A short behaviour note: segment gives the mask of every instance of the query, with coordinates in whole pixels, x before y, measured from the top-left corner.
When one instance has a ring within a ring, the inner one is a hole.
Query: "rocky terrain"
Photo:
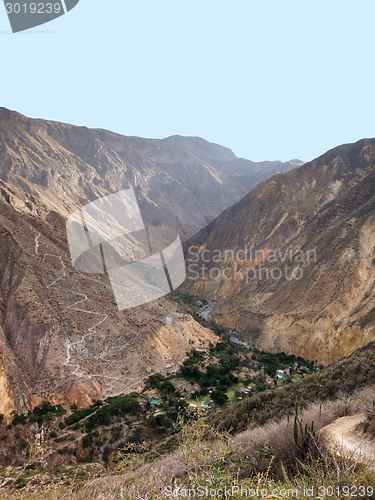
[[[43,201],[49,208],[66,217],[76,208],[107,194],[133,187],[147,221],[153,224],[166,224],[179,229],[183,237],[190,236],[219,214],[222,210],[242,198],[248,190],[219,172],[209,163],[184,150],[179,150],[159,142],[133,137],[126,137],[103,130],[94,130],[53,122],[29,119],[19,114],[2,108],[0,112],[0,178]],[[216,145],[211,145],[214,155]]]
[[[189,290],[217,302],[212,315],[218,322],[242,332],[243,340],[249,339],[264,350],[285,351],[324,363],[332,361],[350,353],[374,339],[374,308],[375,178],[375,139],[366,139],[357,143],[337,147],[315,160],[287,173],[280,174],[260,184],[238,203],[228,209],[186,243],[189,277],[184,286]]]
[[[203,161],[207,162],[216,168],[221,174],[245,187],[248,193],[259,183],[279,173],[286,172],[304,164],[303,161],[296,159],[285,162],[279,161],[269,161],[255,162],[245,159],[236,157],[229,149],[208,143],[201,138],[197,138],[174,136],[156,142],[171,146],[180,150],[189,152]]]
[[[284,173],[304,164],[304,162],[299,160],[291,160],[288,162],[273,161],[255,162],[246,159],[236,158],[228,162],[224,162],[217,167],[221,173],[238,182],[242,185],[246,187],[249,192],[257,185],[263,181],[279,173]]]
[[[264,178],[273,175],[277,170],[250,162],[238,182],[235,178],[237,158],[232,151],[199,138],[186,138],[177,136],[162,140],[151,140],[135,137],[127,137],[104,130],[96,130],[49,121],[28,118],[18,113],[0,107],[0,178],[42,201],[52,210],[65,217],[71,214],[76,208],[107,194],[132,187],[135,191],[146,222],[153,224],[164,224],[179,230],[183,238],[191,236],[213,219],[226,208],[242,198],[255,184]],[[295,163],[284,163],[286,169],[295,168]],[[259,177],[259,169],[263,171],[263,177]],[[248,183],[242,181],[244,176]],[[282,162],[273,162],[278,165]]]
[[[92,400],[135,390],[151,373],[176,371],[189,349],[214,341],[213,333],[196,322],[191,316],[177,312],[176,303],[165,298],[144,306],[122,312],[118,311],[107,275],[83,274],[73,270],[67,244],[65,220],[78,207],[107,194],[131,187],[135,190],[144,221],[149,224],[164,224],[179,231],[183,239],[189,237],[245,194],[249,188],[219,170],[237,158],[229,149],[195,138],[172,137],[162,140],[150,140],[123,136],[103,130],[96,130],[48,121],[29,119],[18,113],[0,107],[0,243],[1,247],[0,334],[0,412],[8,418],[12,411],[27,412],[47,397],[56,404],[87,406]]]
[[[0,412],[8,416],[13,409],[26,411],[48,397],[57,403],[62,402],[84,406],[93,399],[123,393],[138,387],[142,380],[154,372],[175,370],[190,348],[213,340],[212,332],[202,327],[189,316],[177,313],[174,304],[166,299],[123,312],[118,311],[107,275],[82,274],[73,269],[67,246],[64,219],[48,209],[31,195],[22,193],[12,186],[1,181],[0,208],[1,282],[0,377]]]

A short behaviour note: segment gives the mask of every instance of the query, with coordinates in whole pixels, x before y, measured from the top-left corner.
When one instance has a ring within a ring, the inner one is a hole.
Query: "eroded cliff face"
[[[134,188],[145,224],[166,225],[179,231],[182,239],[186,239],[247,193],[249,188],[242,181],[256,173],[252,185],[281,166],[268,165],[266,169],[252,162],[241,161],[228,149],[200,139],[175,136],[162,140],[151,140],[124,136],[103,130],[93,130],[50,121],[30,119],[18,113],[0,108],[0,346],[1,365],[0,376],[0,412],[8,416],[14,410],[25,412],[45,399],[65,404],[87,405],[93,400],[130,391],[138,387],[152,373],[174,371],[184,359],[187,349],[216,341],[211,332],[203,328],[192,319],[178,314],[174,303],[166,298],[129,311],[119,313],[107,275],[83,275],[72,268],[66,238],[65,219],[78,208],[100,197],[128,188]],[[234,178],[241,175],[240,183]],[[293,168],[293,164],[281,168]]]
[[[15,400],[14,396],[14,392],[9,380],[5,369],[3,363],[4,356],[6,353],[0,348],[0,413],[6,416],[10,415],[12,411],[16,410]]]
[[[155,140],[124,136],[100,129],[91,129],[46,120],[32,119],[0,107],[0,179],[12,184],[22,191],[31,195],[62,216],[67,217],[78,207],[102,196],[129,188],[134,188],[147,223],[154,225],[165,224],[178,230],[183,239],[190,237],[207,224],[226,208],[239,200],[260,182],[278,172],[290,170],[302,162],[295,160],[288,162],[254,162],[237,158],[231,150],[196,137],[173,136],[162,140]]]
[[[149,374],[172,372],[182,363],[188,350],[216,341],[212,332],[200,326],[189,316],[177,313],[175,303],[166,297],[152,303],[125,311],[119,311],[107,275],[85,274],[77,272],[72,266],[67,246],[64,219],[31,194],[25,193],[0,180],[0,246],[2,250],[0,261],[1,285],[0,314],[0,412],[8,417],[13,410],[26,412],[45,399],[66,405],[86,406],[94,400],[129,392],[141,386]]]
[[[375,206],[375,140],[363,140],[355,144],[338,147],[310,163],[264,182],[186,243],[186,256],[193,262],[185,288],[217,301],[213,314],[217,321],[240,330],[261,349],[284,351],[327,363],[348,354],[375,338],[374,282]],[[205,276],[201,272],[206,265]]]
[[[219,171],[212,165],[236,156],[229,150],[209,143],[202,139],[186,138],[187,145],[180,150],[166,141],[156,141],[133,137],[127,137],[104,130],[91,130],[85,127],[78,127],[56,122],[30,119],[18,113],[0,107],[0,178],[40,200],[47,206],[64,217],[69,216],[76,208],[105,195],[129,188],[134,188],[147,222],[151,224],[166,224],[179,230],[183,238],[191,236],[215,217],[223,210],[243,197],[249,189]],[[188,147],[191,142],[193,146],[198,140],[201,148]]]

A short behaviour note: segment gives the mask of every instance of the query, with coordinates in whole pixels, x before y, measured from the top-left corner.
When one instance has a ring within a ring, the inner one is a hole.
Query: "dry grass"
[[[341,457],[330,451],[320,436],[320,430],[340,417],[372,410],[375,397],[375,388],[371,387],[356,393],[351,397],[321,404],[310,404],[299,416],[299,435],[296,443],[294,418],[287,418],[249,429],[233,437],[211,426],[208,417],[202,413],[190,416],[187,421],[178,421],[180,444],[175,451],[165,456],[150,458],[146,445],[142,453],[129,450],[123,457],[116,474],[79,485],[62,486],[49,491],[27,492],[7,491],[6,495],[0,498],[30,500],[87,500],[163,500],[171,497],[166,492],[166,487],[191,489],[198,486],[214,488],[238,486],[250,489],[291,488],[302,492],[304,488],[322,485],[336,487],[361,485],[370,487],[375,484],[375,474],[358,462],[358,458],[348,455]],[[282,495],[268,496],[263,494],[262,498],[286,498]],[[344,498],[340,494],[320,498]],[[367,492],[365,498],[375,498]],[[309,429],[306,434],[300,430]],[[314,430],[310,425],[314,420]],[[241,498],[235,494],[231,498]]]

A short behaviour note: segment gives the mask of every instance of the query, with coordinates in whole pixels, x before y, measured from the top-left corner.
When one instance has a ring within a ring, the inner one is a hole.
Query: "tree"
[[[222,405],[226,403],[228,399],[228,397],[223,391],[217,390],[212,392],[212,400],[213,398],[214,402],[220,405]]]

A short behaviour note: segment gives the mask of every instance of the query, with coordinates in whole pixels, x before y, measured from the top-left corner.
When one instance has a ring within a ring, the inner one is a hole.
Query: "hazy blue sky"
[[[232,1],[190,0],[157,1],[153,0],[80,0],[78,6],[65,16],[33,30],[55,33],[9,33],[10,27],[4,7],[0,5],[1,105],[30,116],[108,129],[127,135],[160,138],[175,134],[199,136],[231,148],[237,155],[254,160],[299,158],[307,161],[339,144],[375,136],[374,64],[375,50],[374,31],[375,1],[236,0]]]

